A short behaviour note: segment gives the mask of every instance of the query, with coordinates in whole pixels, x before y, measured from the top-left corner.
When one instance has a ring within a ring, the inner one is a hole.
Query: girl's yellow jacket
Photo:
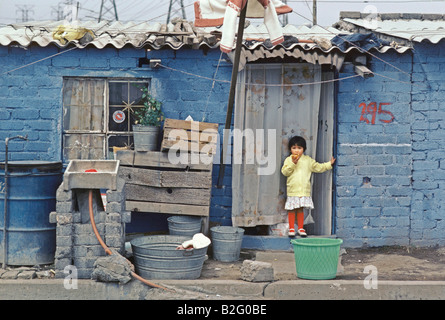
[[[323,163],[319,163],[317,162],[309,156],[303,154],[299,159],[297,165],[293,163],[291,155],[286,158],[282,167],[281,171],[283,175],[287,177],[287,196],[296,196],[300,197],[307,196],[311,196],[311,184],[310,180],[312,173],[321,173],[333,169],[330,161]]]

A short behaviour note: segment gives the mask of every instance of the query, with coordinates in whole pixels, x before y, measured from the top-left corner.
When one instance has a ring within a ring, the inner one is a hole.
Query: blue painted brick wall
[[[370,70],[386,77],[376,75],[370,79],[355,78],[339,82],[338,101],[338,134],[337,145],[338,155],[336,183],[336,234],[345,240],[345,246],[360,246],[404,245],[429,246],[445,244],[445,232],[443,220],[445,213],[442,208],[445,198],[443,190],[445,173],[444,123],[445,109],[445,41],[436,45],[428,44],[416,44],[414,52],[401,55],[393,52],[378,56],[387,63],[371,57]],[[380,103],[390,103],[382,105],[382,110],[391,112],[394,117],[391,122],[381,122],[392,118],[387,112],[376,113],[374,125],[371,114],[362,115],[364,105],[368,106],[372,102],[376,102],[377,109]],[[352,68],[345,65],[339,77],[353,75]]]
[[[373,72],[402,81],[396,81],[376,75],[370,79],[355,78],[338,82],[337,158],[335,199],[336,207],[336,234],[343,239],[346,246],[416,245],[420,246],[445,245],[445,215],[442,205],[445,201],[445,147],[445,41],[434,45],[428,43],[416,44],[414,52],[400,55],[392,51],[379,57],[405,71],[408,75],[372,57],[370,67]],[[14,141],[10,146],[10,160],[61,160],[62,96],[63,76],[74,76],[136,78],[151,78],[155,95],[164,102],[164,110],[167,117],[182,119],[190,115],[196,120],[220,123],[220,134],[224,125],[229,83],[216,83],[209,97],[212,81],[167,69],[137,68],[138,59],[146,56],[144,51],[128,47],[118,50],[112,48],[75,50],[9,73],[5,72],[57,53],[57,48],[32,46],[26,49],[18,47],[0,47],[0,140],[16,134],[28,134],[30,142]],[[198,50],[181,49],[177,50],[148,51],[148,58],[161,59],[164,66],[212,78],[220,56],[219,50],[211,50],[206,54]],[[228,165],[222,189],[213,188],[210,215],[211,221],[227,225],[231,225],[231,169]],[[230,80],[231,65],[223,61],[218,71],[218,79]],[[375,114],[374,125],[372,114],[362,114],[363,108],[374,102],[385,112]],[[346,67],[340,71],[339,77],[354,75],[352,68]],[[219,165],[215,163],[212,182],[216,185]],[[0,142],[0,152],[4,153],[4,144]]]
[[[138,67],[138,59],[146,56],[146,51],[128,47],[118,50],[114,48],[106,48],[99,50],[94,48],[76,49],[18,70],[4,74],[9,71],[59,52],[56,47],[45,47],[32,46],[25,49],[18,47],[0,47],[0,136],[0,141],[15,135],[28,135],[29,142],[14,140],[9,146],[9,160],[39,160],[56,161],[61,160],[62,110],[62,89],[64,76],[125,78],[152,78],[152,89],[162,102],[166,118],[184,119],[190,114],[195,120],[219,123],[221,134],[225,123],[226,110],[229,84],[223,83],[216,83],[212,91],[212,81],[204,78],[197,78],[183,73],[162,68],[155,69]],[[206,55],[200,50],[182,49],[178,51],[164,50],[148,52],[148,58],[161,59],[163,65],[179,70],[212,78],[220,57],[220,50],[210,50]],[[228,164],[222,189],[213,188],[212,194],[210,216],[211,221],[227,225],[231,225],[231,168]],[[231,65],[222,60],[218,72],[218,79],[230,80]],[[215,165],[213,177],[214,186],[216,185],[219,166]],[[4,143],[0,143],[0,153],[4,155]]]

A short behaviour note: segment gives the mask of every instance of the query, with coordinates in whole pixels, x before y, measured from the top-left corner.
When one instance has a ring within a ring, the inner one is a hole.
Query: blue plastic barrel
[[[56,192],[63,179],[61,162],[33,161],[8,161],[8,171],[6,237],[6,265],[21,266],[53,263],[56,246],[56,224],[49,224],[49,215],[51,211],[55,211],[56,203]],[[3,241],[5,196],[4,190],[5,184],[5,164],[0,162],[0,262],[4,262],[4,245]]]

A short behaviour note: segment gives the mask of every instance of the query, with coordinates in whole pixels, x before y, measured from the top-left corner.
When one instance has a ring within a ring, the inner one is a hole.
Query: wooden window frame
[[[111,97],[110,92],[110,83],[127,83],[127,96],[130,101],[130,88],[131,84],[146,84],[150,89],[151,79],[141,78],[104,78],[82,77],[64,77],[64,88],[62,92],[62,158],[64,162],[75,159],[114,159],[109,140],[113,137],[128,137],[126,145],[132,149],[133,147],[131,143],[133,133],[130,121],[128,115],[137,108],[144,106],[140,104],[132,104],[132,101],[121,102],[123,104],[110,104]],[[74,130],[66,127],[65,115],[70,112],[65,104],[65,85],[69,80],[74,81],[84,81],[95,80],[100,82],[103,81],[103,107],[101,123],[101,128],[98,130],[88,130],[82,129]],[[79,150],[72,153],[79,155],[75,157],[69,155],[69,147],[66,146],[66,140],[73,135],[77,135],[82,139],[77,139],[76,142],[85,138],[88,142],[88,134],[95,140],[97,136],[103,138],[102,145],[102,155],[91,155],[91,149],[89,144],[83,145],[83,142],[80,143]],[[127,108],[126,112],[127,131],[113,130],[110,129],[110,113],[111,108],[120,108],[124,109]],[[87,152],[82,154],[83,150]]]

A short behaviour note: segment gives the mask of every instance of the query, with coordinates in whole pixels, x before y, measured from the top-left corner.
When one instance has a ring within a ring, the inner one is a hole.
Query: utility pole
[[[285,27],[288,23],[288,14],[283,14],[279,16],[279,20],[280,20],[283,27]],[[287,0],[283,0],[282,2],[286,5],[287,5]]]
[[[64,20],[73,21],[78,19],[79,4],[78,0],[75,5],[73,0],[66,0],[65,2],[61,3],[58,4],[57,7],[52,6],[52,14],[56,16],[56,20],[61,21],[59,20]]]
[[[109,13],[112,15],[109,17],[113,17],[113,12],[112,12],[114,9],[114,18],[111,18],[107,20],[114,21],[112,20],[118,21],[117,7],[115,1],[116,0],[102,0],[101,3],[100,11],[98,21],[99,23],[102,19],[103,20],[107,18],[105,16]]]
[[[16,13],[19,12],[21,13],[21,18],[17,19],[17,22],[26,22],[30,20],[29,16],[29,12],[35,13],[34,12],[32,9],[34,6],[22,5],[24,6],[16,5],[17,8]]]
[[[313,26],[317,25],[317,0],[313,0]]]
[[[172,13],[172,9],[174,4],[179,4],[180,8],[180,9],[175,10],[177,11],[181,10],[182,12],[182,18],[185,19],[186,19],[185,9],[184,5],[183,0],[170,0],[170,3],[168,12],[167,19],[166,23],[168,24],[170,21]]]

